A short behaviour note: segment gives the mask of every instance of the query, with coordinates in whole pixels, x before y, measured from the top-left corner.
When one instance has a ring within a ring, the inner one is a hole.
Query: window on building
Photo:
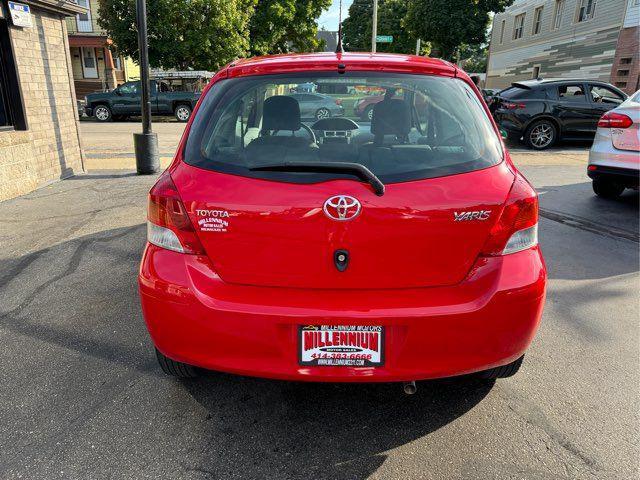
[[[620,76],[628,76],[629,74],[629,70],[627,69],[621,69],[617,70],[617,75]]]
[[[522,38],[524,27],[525,17],[526,13],[521,13],[523,14],[516,15],[515,18],[513,34],[513,38],[514,40]]]
[[[555,30],[560,28],[565,4],[565,0],[556,0],[553,21],[553,29]]]
[[[622,57],[621,59],[620,57],[619,64],[622,65],[628,65],[632,63],[632,58],[630,57]]]
[[[506,20],[502,20],[501,25],[499,41],[500,44],[503,44],[505,30],[506,24]]]
[[[532,33],[534,35],[540,34],[541,28],[543,9],[542,5],[541,7],[537,7],[534,12],[533,26]]]
[[[8,82],[6,81],[6,77],[4,65],[5,62],[1,50],[0,52],[0,129],[12,126],[11,116],[9,108],[8,89]]]
[[[15,129],[24,130],[27,128],[25,116],[20,97],[20,91],[13,52],[11,46],[7,21],[0,18],[0,131],[10,129]]]
[[[578,10],[577,21],[580,22],[586,21],[591,19],[594,17],[596,2],[596,0],[579,0],[578,5]]]
[[[540,66],[534,66],[533,69],[533,73],[532,78],[535,79],[539,78],[540,74]]]
[[[558,96],[560,100],[565,101],[580,103],[581,102],[587,102],[586,96],[582,85],[562,85],[558,87]]]
[[[615,86],[621,89],[625,89],[627,86],[627,82],[615,82]]]

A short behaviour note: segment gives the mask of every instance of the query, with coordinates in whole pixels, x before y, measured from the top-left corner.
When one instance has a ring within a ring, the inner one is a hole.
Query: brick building
[[[628,0],[628,3],[623,25],[621,29],[611,72],[611,83],[624,90],[629,94],[640,89],[640,0]]]
[[[81,13],[85,10],[74,3],[58,0],[29,0],[11,8],[6,0],[0,0],[0,200],[26,193],[52,181],[71,176],[84,170],[79,138],[78,117],[69,50],[65,17]],[[15,14],[16,8],[20,9],[22,21]]]

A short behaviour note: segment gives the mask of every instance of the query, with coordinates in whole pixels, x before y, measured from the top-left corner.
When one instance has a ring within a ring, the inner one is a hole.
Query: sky
[[[339,11],[339,0],[333,0],[331,5],[328,10],[324,11],[318,20],[318,28],[320,29],[324,27],[327,30],[337,31],[338,27]],[[342,20],[348,16],[348,10],[353,1],[354,0],[342,0]]]

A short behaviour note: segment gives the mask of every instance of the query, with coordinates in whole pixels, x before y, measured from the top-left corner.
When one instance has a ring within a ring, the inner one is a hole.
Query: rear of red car
[[[163,365],[178,375],[190,366],[272,378],[326,381],[405,381],[463,374],[517,363],[534,336],[542,311],[546,280],[545,267],[537,243],[537,197],[531,186],[512,166],[476,89],[464,74],[444,62],[409,57],[349,55],[273,57],[239,64],[218,75],[197,109],[173,163],[149,193],[148,244],[141,265],[139,283],[145,319]],[[314,83],[322,93],[384,89],[385,99],[376,103],[370,124],[360,125],[357,116],[302,122],[298,105],[287,93],[302,83]]]

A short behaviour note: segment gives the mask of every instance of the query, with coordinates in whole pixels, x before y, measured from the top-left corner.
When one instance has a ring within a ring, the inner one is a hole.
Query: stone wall
[[[32,28],[10,27],[10,37],[17,67],[27,121],[27,131],[0,131],[0,200],[26,193],[42,185],[83,172],[83,164],[79,137],[78,118],[65,21],[62,15],[32,7]]]

